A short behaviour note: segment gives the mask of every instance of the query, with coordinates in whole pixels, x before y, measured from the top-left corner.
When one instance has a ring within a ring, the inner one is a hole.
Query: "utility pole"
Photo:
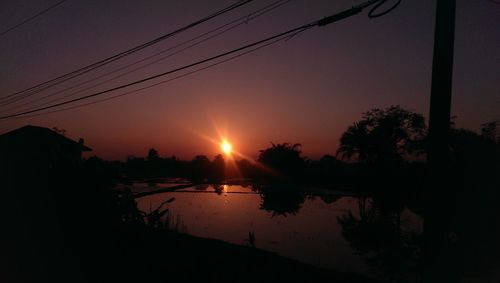
[[[427,160],[430,173],[426,197],[427,210],[424,216],[424,244],[422,253],[423,259],[422,282],[458,282],[458,269],[455,263],[456,259],[452,256],[454,248],[449,238],[451,234],[449,201],[446,195],[450,193],[449,149],[450,115],[451,108],[454,43],[456,0],[436,0],[435,34],[432,73],[429,125]]]
[[[451,103],[452,89],[453,57],[454,51],[455,12],[456,4],[456,0],[437,0],[435,26],[435,34],[432,73],[431,93],[429,123],[429,146],[427,159],[431,169],[442,168],[447,166],[448,160]]]

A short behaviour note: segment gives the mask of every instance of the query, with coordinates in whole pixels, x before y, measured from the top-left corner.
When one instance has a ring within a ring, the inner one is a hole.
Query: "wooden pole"
[[[447,196],[450,192],[449,149],[450,117],[451,106],[454,45],[455,18],[456,0],[437,0],[436,11],[434,48],[433,59],[431,90],[427,160],[430,174],[427,191],[433,194],[427,193],[425,199],[427,208],[424,218],[424,244],[422,254],[422,282],[456,282],[458,278],[458,269],[453,256],[454,249],[449,237],[451,231]]]
[[[434,168],[448,165],[449,138],[450,124],[450,116],[452,89],[453,57],[454,53],[455,10],[456,4],[456,0],[437,0],[436,13],[434,48],[432,73],[431,92],[429,123],[429,138],[428,161],[429,165]]]

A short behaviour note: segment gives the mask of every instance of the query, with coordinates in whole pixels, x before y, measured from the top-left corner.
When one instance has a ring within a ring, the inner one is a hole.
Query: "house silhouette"
[[[72,168],[81,164],[82,151],[91,151],[91,149],[83,144],[83,138],[77,142],[66,137],[48,128],[28,125],[0,135],[0,168],[4,173],[18,175],[21,173],[28,173],[37,172],[41,173],[53,170],[59,170]]]

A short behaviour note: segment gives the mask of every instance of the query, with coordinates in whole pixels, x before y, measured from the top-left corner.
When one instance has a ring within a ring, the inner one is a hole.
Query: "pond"
[[[302,190],[267,190],[251,186],[232,185],[212,186],[205,185],[189,187],[172,192],[157,193],[135,199],[141,211],[150,212],[172,197],[176,200],[167,204],[169,211],[169,221],[181,232],[201,237],[217,239],[240,245],[249,245],[317,266],[337,271],[360,273],[372,277],[396,280],[413,281],[418,277],[416,263],[419,251],[417,243],[422,231],[422,219],[403,206],[396,205],[372,198],[348,196],[333,192],[318,194],[306,193]],[[164,184],[157,187],[137,184],[132,187],[135,192],[172,186],[172,184]]]

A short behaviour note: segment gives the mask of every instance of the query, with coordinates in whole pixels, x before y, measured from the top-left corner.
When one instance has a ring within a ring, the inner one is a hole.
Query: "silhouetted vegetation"
[[[278,215],[286,216],[288,214],[294,214],[298,213],[306,197],[305,193],[296,187],[291,187],[283,185],[277,185],[276,184],[269,186],[270,185],[260,186],[256,185],[254,186],[260,194],[261,198],[261,203],[260,208],[270,212],[275,216]]]
[[[296,181],[303,176],[306,166],[305,160],[301,157],[300,144],[291,144],[287,143],[277,144],[271,143],[271,147],[266,149],[260,150],[258,161],[271,171],[266,173],[265,177],[272,180],[283,181]]]
[[[223,282],[246,281],[256,282],[264,279],[272,281],[299,279],[323,280],[333,279],[339,282],[366,281],[363,277],[350,274],[334,273],[306,265],[249,247],[231,245],[220,241],[197,238],[174,232],[170,230],[185,230],[182,220],[169,213],[168,206],[173,199],[167,200],[158,207],[149,212],[140,211],[130,190],[114,190],[115,178],[123,179],[114,169],[124,164],[104,161],[92,156],[77,166],[52,168],[48,171],[38,172],[24,171],[18,167],[16,171],[0,171],[4,196],[8,201],[4,207],[10,214],[2,214],[2,241],[8,245],[2,248],[2,263],[7,269],[0,274],[2,281],[12,282],[169,282],[173,279],[184,281],[214,281]],[[255,246],[255,239],[252,232],[248,243]],[[224,273],[220,272],[220,265],[224,265]],[[25,173],[31,173],[30,178],[25,178]]]
[[[384,278],[389,282],[411,282],[418,278],[418,260],[420,253],[420,247],[421,227],[417,227],[407,226],[407,224],[415,225],[415,222],[406,223],[402,223],[401,214],[404,208],[403,204],[394,199],[382,198],[374,198],[360,197],[358,200],[358,211],[349,211],[345,214],[339,217],[338,221],[342,228],[342,233],[344,237],[356,251],[358,251],[362,257],[372,269],[379,277]]]
[[[125,162],[106,162],[106,166],[115,176],[120,176],[123,182],[140,179],[154,180],[164,178],[182,178],[197,184],[210,184],[223,183],[233,178],[250,178],[256,183],[289,187],[312,184],[357,192],[403,194],[415,194],[427,174],[426,164],[423,160],[426,143],[426,127],[423,116],[395,105],[384,109],[373,109],[363,113],[362,118],[349,127],[342,136],[337,154],[340,159],[327,154],[318,160],[311,160],[302,155],[300,144],[286,143],[271,143],[270,147],[260,150],[257,161],[251,161],[246,159],[232,160],[233,166],[227,166],[226,161],[222,155],[215,156],[212,160],[204,155],[198,155],[188,162],[174,157],[163,157],[154,148],[150,149],[145,158],[129,156]],[[498,122],[483,124],[482,135],[469,130],[452,128],[450,135],[450,148],[451,172],[469,180],[474,180],[473,175],[483,179],[495,178],[498,161]]]
[[[364,113],[362,119],[350,126],[340,139],[340,146],[336,153],[347,159],[355,158],[359,162],[382,165],[389,164],[397,164],[403,162],[405,158],[415,154],[420,154],[424,151],[423,143],[426,127],[423,116],[404,109],[399,106],[392,106],[385,109],[373,109]]]
[[[81,150],[88,150],[81,141],[75,142],[47,129],[29,126],[0,137],[0,176],[4,182],[5,207],[11,216],[4,221],[6,242],[13,245],[3,253],[12,259],[12,270],[29,269],[28,275],[16,275],[26,281],[54,281],[80,274],[73,282],[89,282],[98,275],[105,281],[135,282],[165,280],[162,270],[166,254],[172,255],[167,264],[189,275],[199,268],[213,275],[222,259],[226,264],[256,266],[270,272],[277,265],[284,271],[290,266],[298,266],[302,275],[314,272],[320,277],[333,274],[284,261],[256,250],[239,250],[217,242],[206,242],[175,233],[171,230],[185,230],[181,219],[170,213],[168,206],[171,198],[149,212],[139,211],[134,194],[126,186],[137,180],[149,183],[152,191],[163,178],[179,178],[204,191],[210,183],[222,195],[224,183],[233,178],[250,178],[261,197],[261,208],[275,215],[287,216],[298,213],[307,197],[303,187],[311,184],[359,194],[359,212],[350,211],[338,218],[344,237],[375,271],[395,282],[404,282],[425,258],[420,258],[422,246],[421,235],[402,228],[401,215],[405,207],[427,219],[439,219],[440,248],[436,250],[444,261],[442,273],[452,274],[446,278],[457,278],[488,272],[498,264],[500,249],[499,202],[500,182],[500,145],[498,121],[483,124],[481,134],[469,130],[452,127],[449,136],[449,166],[442,171],[446,184],[434,188],[425,163],[418,158],[423,153],[426,143],[426,128],[423,116],[395,105],[385,109],[375,109],[368,111],[342,135],[338,155],[341,159],[328,155],[314,161],[302,156],[300,144],[274,143],[268,148],[260,150],[257,161],[233,160],[239,172],[231,170],[222,154],[212,158],[200,154],[188,162],[174,157],[164,157],[152,147],[144,157],[129,156],[125,162],[103,160],[95,156],[81,160]],[[429,209],[435,193],[445,197],[437,209]],[[236,249],[241,259],[250,257],[243,263],[229,262]],[[248,239],[249,246],[255,246],[255,237],[252,231]],[[125,184],[125,189],[116,190],[117,182]],[[325,198],[325,202],[334,202],[339,197]],[[272,262],[273,268],[265,267],[266,262]],[[214,251],[215,246],[226,252]],[[435,252],[427,247],[427,254]],[[198,256],[194,260],[188,254]]]

